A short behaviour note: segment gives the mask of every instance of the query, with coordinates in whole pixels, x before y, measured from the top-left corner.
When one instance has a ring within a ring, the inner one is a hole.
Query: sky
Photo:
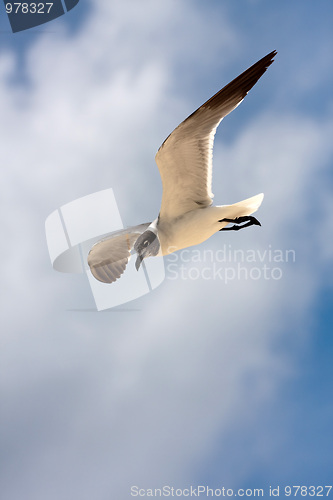
[[[333,166],[332,35],[333,6],[331,2],[246,0],[232,1],[160,0],[82,1],[69,13],[41,27],[13,34],[3,7],[0,12],[0,92],[2,245],[0,386],[1,394],[1,489],[4,500],[131,499],[131,486],[147,490],[169,486],[182,491],[204,485],[214,489],[262,489],[268,498],[269,489],[297,485],[320,487],[333,484],[332,288]],[[162,188],[154,156],[161,143],[182,120],[243,70],[274,49],[278,51],[275,61],[238,108],[219,126],[214,147],[213,190],[216,204],[231,204],[264,191],[265,197],[257,216],[263,225],[238,232],[219,233],[175,262],[172,256],[165,259],[166,279],[152,292],[124,305],[97,313],[86,276],[55,272],[50,264],[44,229],[45,219],[60,206],[100,190],[112,188],[124,223],[130,225],[153,220],[158,214]],[[242,262],[238,256],[252,254],[255,260]],[[227,261],[217,261],[223,250],[230,255]],[[217,267],[225,278],[212,272]],[[225,280],[227,268],[233,278]]]

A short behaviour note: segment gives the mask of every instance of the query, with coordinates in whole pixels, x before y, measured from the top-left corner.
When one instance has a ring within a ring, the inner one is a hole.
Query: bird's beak
[[[142,256],[144,255],[138,254],[135,265],[137,271],[138,271],[142,261],[144,257]]]

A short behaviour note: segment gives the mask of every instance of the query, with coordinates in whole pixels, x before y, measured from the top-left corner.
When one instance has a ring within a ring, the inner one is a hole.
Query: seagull
[[[138,271],[143,259],[151,256],[164,256],[179,250],[202,243],[218,231],[237,230],[254,225],[262,225],[252,214],[260,207],[264,194],[260,194],[231,205],[212,206],[213,196],[211,191],[212,173],[213,144],[216,130],[222,119],[235,109],[272,63],[277,52],[274,50],[246,70],[207,101],[187,118],[168,136],[159,149],[155,158],[161,176],[163,188],[161,207],[158,217],[153,221],[113,232],[103,239],[93,245],[88,255],[88,262],[91,272],[96,279],[104,283],[113,283],[123,274],[132,253],[137,253],[136,267]]]

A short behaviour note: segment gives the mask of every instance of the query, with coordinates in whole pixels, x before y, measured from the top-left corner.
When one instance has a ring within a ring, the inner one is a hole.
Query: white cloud
[[[166,281],[157,291],[127,306],[139,310],[98,313],[67,311],[83,300],[89,301],[83,279],[54,273],[48,262],[43,227],[46,216],[57,207],[80,196],[113,186],[126,224],[156,216],[162,187],[152,156],[171,128],[191,112],[192,98],[174,88],[190,81],[192,93],[201,72],[207,70],[207,83],[217,73],[216,64],[228,64],[237,50],[237,34],[220,13],[215,19],[187,2],[125,2],[101,2],[95,7],[85,27],[74,36],[62,29],[56,34],[44,34],[27,48],[26,71],[29,87],[9,85],[15,66],[15,56],[9,52],[0,58],[0,95],[4,108],[0,120],[5,175],[1,187],[4,243],[1,247],[5,342],[1,367],[5,374],[2,383],[7,443],[7,498],[104,498],[112,491],[112,497],[127,498],[131,483],[159,486],[161,481],[195,481],[194,471],[215,454],[217,442],[248,418],[253,422],[263,406],[273,404],[280,384],[295,374],[293,349],[288,355],[281,346],[287,325],[294,336],[299,325],[305,325],[318,284],[317,270],[312,265],[312,251],[322,244],[323,227],[329,222],[330,197],[313,196],[322,217],[309,236],[306,217],[310,217],[313,201],[308,191],[330,155],[330,123],[293,115],[279,115],[269,109],[241,132],[232,144],[217,143],[214,176],[216,202],[233,202],[264,190],[267,195],[259,215],[264,228],[227,236],[221,233],[201,247],[217,249],[225,243],[242,248],[267,248],[269,243],[281,248],[296,248],[296,264],[285,265],[282,281],[234,281],[226,285],[218,281]],[[244,460],[238,470],[228,470],[230,482],[241,481],[246,467]],[[324,267],[332,254],[322,251],[316,265]],[[258,462],[266,460],[270,450],[259,448]],[[13,480],[19,468],[20,482]]]

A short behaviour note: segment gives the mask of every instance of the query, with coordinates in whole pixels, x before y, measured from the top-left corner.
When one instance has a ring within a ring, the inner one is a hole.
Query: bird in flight
[[[168,136],[159,149],[155,158],[161,176],[163,189],[161,207],[158,217],[152,222],[145,223],[114,232],[92,246],[88,256],[88,262],[91,272],[96,279],[105,283],[113,283],[123,274],[132,252],[137,254],[136,267],[137,271],[145,257],[167,255],[181,249],[202,243],[218,231],[237,230],[254,225],[260,225],[259,221],[251,215],[261,206],[264,194],[260,194],[231,205],[212,205],[213,195],[211,191],[213,146],[216,130],[222,119],[237,107],[271,64],[277,52],[272,51],[245,71],[214,95],[187,118]]]

